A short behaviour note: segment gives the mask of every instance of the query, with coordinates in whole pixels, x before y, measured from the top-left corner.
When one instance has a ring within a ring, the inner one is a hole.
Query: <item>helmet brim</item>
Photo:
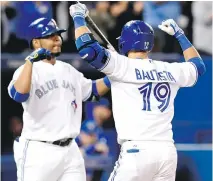
[[[46,38],[44,37],[49,36],[53,34],[59,34],[60,36],[60,34],[65,32],[68,30],[64,29],[59,29],[50,31],[47,33],[45,35],[45,33],[41,36],[36,38]]]
[[[49,33],[44,34],[41,36],[33,38],[34,39],[41,39],[56,33],[60,35],[62,34],[60,33],[63,33],[67,31],[66,29],[56,29],[58,30],[54,30],[47,32]],[[32,39],[29,44],[30,48],[33,49],[32,46]]]

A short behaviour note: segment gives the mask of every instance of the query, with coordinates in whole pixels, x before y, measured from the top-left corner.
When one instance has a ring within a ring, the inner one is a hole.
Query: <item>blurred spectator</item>
[[[52,4],[53,14],[53,19],[55,19],[58,25],[58,27],[63,27],[64,29],[68,29],[69,27],[69,22],[70,16],[68,12],[69,8],[68,10],[69,5],[67,1],[52,1],[51,4]],[[63,41],[67,41],[68,39],[68,32],[64,32],[64,33],[60,35],[63,37]]]
[[[212,141],[212,129],[208,129],[202,130],[203,129],[199,130],[196,132],[195,138],[195,142],[200,143],[210,143],[211,145]]]
[[[15,2],[16,11],[17,11],[16,23],[16,27],[15,32],[17,37],[25,39],[26,31],[25,31],[26,29],[32,21],[41,17],[52,18],[52,7],[50,2],[44,1],[26,1],[22,2]]]
[[[128,21],[133,20],[139,20],[143,19],[141,15],[143,10],[143,2],[133,2],[123,1],[120,1],[116,2],[111,2],[110,10],[110,14],[114,17],[116,24],[114,28],[109,32],[109,39],[113,46],[117,49],[118,49],[118,41],[115,39],[120,36],[122,28]]]
[[[137,19],[139,19],[143,20],[143,17],[142,12],[144,8],[144,3],[141,1],[135,1],[137,2],[132,2],[133,8],[132,6],[133,10],[132,13],[134,14],[132,15],[136,17],[132,19],[134,20]]]
[[[168,35],[159,29],[158,26],[164,20],[169,19],[173,19],[177,22],[179,17],[181,13],[181,9],[180,2],[170,1],[157,1],[159,2],[154,1],[150,1],[148,2],[144,2],[144,9],[143,13],[144,21],[151,25],[153,27],[155,35],[155,45],[153,51],[157,52],[155,51],[162,52],[160,51],[167,52],[174,52],[175,40],[172,36]]]
[[[4,2],[1,2],[1,45],[4,47],[7,43],[9,39],[9,33],[10,35],[9,26],[8,20],[9,22],[9,16],[8,18],[6,11],[8,10],[6,9],[10,7],[8,6],[12,3],[6,1],[2,1]]]
[[[15,116],[11,118],[10,121],[10,130],[13,135],[13,137],[14,139],[19,136],[20,136],[22,131],[23,125],[22,120],[18,117]]]
[[[24,50],[29,48],[29,47],[26,40],[24,40],[26,37],[26,30],[30,23],[34,20],[40,17],[43,17],[52,18],[52,7],[50,3],[46,1],[22,1],[24,2],[16,1],[18,2],[13,2],[13,6],[14,10],[16,13],[16,15],[13,22],[14,24],[13,29],[11,30],[13,34],[12,35],[10,42],[8,46],[9,50],[9,52],[13,53],[18,52],[23,52]]]
[[[2,1],[1,2],[1,43],[2,47],[1,51],[4,52],[10,52],[12,53],[19,52],[21,51],[18,45],[17,47],[17,44],[19,45],[19,42],[17,43],[16,38],[13,32],[14,32],[15,25],[14,20],[16,16],[16,11],[14,7],[14,2]],[[14,51],[13,47],[15,47],[16,45],[16,48],[14,52],[13,49]]]
[[[76,142],[77,142],[83,155],[85,156],[94,155],[108,155],[109,153],[109,149],[108,147],[106,138],[102,127],[103,123],[109,119],[111,115],[111,111],[108,106],[109,106],[109,102],[105,99],[101,98],[100,102],[95,104],[93,108],[91,110],[93,114],[93,119],[90,119],[86,120],[82,123],[80,135],[76,138]],[[97,173],[100,178],[101,174],[99,173],[103,171],[101,170],[95,171],[91,169],[87,169],[87,179],[90,180],[97,176],[93,173]]]
[[[62,34],[63,40],[63,42],[62,49],[64,53],[70,53],[77,52],[76,45],[75,45],[74,26],[72,18],[70,17],[69,10],[70,5],[76,3],[75,1],[51,1],[51,3],[53,14],[53,19],[55,19],[58,24],[59,27],[62,27],[68,31]],[[86,4],[87,8],[90,9],[93,7],[93,2],[89,2],[89,1],[86,2],[82,1],[82,3]]]
[[[176,173],[176,177],[175,181],[201,181],[200,176],[199,174],[194,160],[184,152],[179,152],[178,155],[178,161]]]
[[[181,1],[180,4],[181,2],[181,6],[182,12],[180,18],[178,19],[178,23],[180,27],[184,30],[184,32],[189,40],[189,41],[193,43],[192,36],[192,23],[193,19],[191,10],[193,1]]]
[[[58,22],[58,27],[62,27],[67,30],[66,32],[62,34],[63,39],[63,43],[62,48],[63,52],[66,53],[77,52],[76,46],[75,43],[74,30],[73,26],[74,27],[72,18],[70,18],[69,10],[69,6],[75,2],[63,1],[52,1],[51,4],[52,4],[53,12],[53,16],[57,23]]]
[[[212,55],[212,15],[213,17],[212,8],[212,2],[210,1],[196,1],[192,3],[192,7],[193,23],[193,41],[194,45],[198,50],[200,54],[208,55]]]
[[[110,3],[106,1],[98,1],[100,2],[96,2],[95,8],[91,9],[90,12],[90,16],[106,37],[107,39],[108,37],[108,30],[112,29],[115,25],[115,21],[113,17],[109,14],[108,10],[109,10]],[[101,39],[97,36],[95,32],[93,32],[96,36],[98,41],[101,43],[103,43]]]

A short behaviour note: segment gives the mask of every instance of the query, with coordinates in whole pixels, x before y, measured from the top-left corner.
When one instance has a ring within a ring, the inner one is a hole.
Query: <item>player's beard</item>
[[[54,58],[60,56],[61,52],[61,46],[60,49],[58,52],[51,52],[52,57]]]
[[[41,48],[44,48],[50,50],[51,52],[51,54],[53,58],[60,56],[61,52],[62,42],[63,42],[62,40],[59,51],[57,52],[52,52],[53,50],[51,51],[51,50],[47,48],[44,47],[42,43],[41,44]],[[53,47],[51,48],[53,49]]]
[[[58,52],[53,52],[51,54],[53,57],[57,57],[60,56],[61,53],[61,45]],[[62,45],[62,44],[61,44]]]
[[[56,53],[52,53],[50,54],[54,57],[56,57],[60,56],[61,52],[57,52]]]

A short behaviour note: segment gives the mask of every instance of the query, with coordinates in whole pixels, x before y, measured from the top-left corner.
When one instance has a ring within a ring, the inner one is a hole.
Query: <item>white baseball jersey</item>
[[[81,122],[82,112],[82,101],[85,101],[91,95],[92,87],[92,81],[84,77],[82,73],[78,72],[75,68],[68,64],[61,61],[57,60],[54,65],[41,61],[33,63],[32,80],[31,85],[30,96],[27,101],[22,104],[24,110],[23,115],[23,124],[22,137],[27,139],[49,141],[53,141],[66,138],[75,138],[79,134]],[[13,78],[8,87],[9,95],[10,93],[10,89],[14,83],[17,79],[23,68],[23,65],[14,72]]]
[[[118,142],[121,143],[126,140],[142,140],[149,141],[156,140],[169,141],[173,142],[173,135],[171,122],[174,115],[174,102],[177,92],[180,87],[184,87],[193,86],[196,82],[198,74],[195,65],[189,62],[177,63],[170,63],[148,59],[133,59],[120,55],[116,52],[109,51],[110,53],[110,58],[101,71],[106,74],[107,74],[111,81],[112,101],[113,112],[116,128],[118,135]]]

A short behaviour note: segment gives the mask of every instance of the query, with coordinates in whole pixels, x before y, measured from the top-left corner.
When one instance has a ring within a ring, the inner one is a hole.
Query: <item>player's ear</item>
[[[34,49],[36,49],[40,48],[40,43],[39,39],[33,39],[32,41],[32,45]]]

